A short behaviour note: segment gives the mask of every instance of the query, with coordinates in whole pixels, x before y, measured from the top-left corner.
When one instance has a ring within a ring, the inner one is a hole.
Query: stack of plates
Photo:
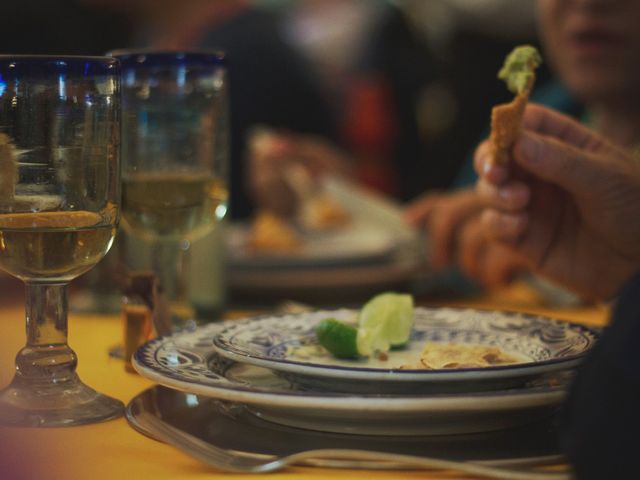
[[[551,416],[562,402],[572,371],[593,346],[598,336],[597,331],[581,325],[525,314],[473,310],[416,308],[412,338],[405,348],[390,352],[387,359],[338,360],[327,354],[315,353],[314,325],[327,316],[345,320],[357,314],[354,310],[318,311],[294,315],[268,316],[240,321],[212,324],[151,341],[136,352],[133,365],[142,375],[170,388],[239,405],[252,415],[276,424],[324,432],[366,435],[443,435],[494,431],[518,426]],[[516,364],[478,368],[427,370],[399,367],[416,364],[425,342],[461,343],[496,347],[522,361]]]
[[[299,231],[303,244],[300,249],[283,253],[254,252],[248,245],[250,227],[243,223],[229,225],[227,243],[229,257],[228,283],[231,293],[244,302],[251,300],[272,300],[279,297],[290,298],[315,304],[363,301],[384,290],[408,288],[418,272],[425,268],[426,240],[403,220],[402,208],[388,199],[357,186],[334,179],[325,179],[324,191],[349,212],[352,222],[340,229],[324,231]]]

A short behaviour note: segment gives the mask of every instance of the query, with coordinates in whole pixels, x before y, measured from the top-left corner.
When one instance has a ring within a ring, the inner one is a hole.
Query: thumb
[[[535,177],[557,185],[576,196],[581,196],[593,188],[601,174],[601,163],[591,152],[587,152],[555,138],[541,135],[528,131],[522,131],[514,147],[514,158],[517,164]]]

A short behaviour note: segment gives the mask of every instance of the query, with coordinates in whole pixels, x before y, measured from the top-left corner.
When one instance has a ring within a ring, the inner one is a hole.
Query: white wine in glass
[[[123,173],[123,223],[128,233],[151,244],[153,269],[159,280],[160,289],[169,301],[174,327],[181,328],[195,325],[194,311],[190,303],[184,257],[192,242],[209,234],[225,216],[227,210],[229,157],[228,152],[228,128],[226,59],[223,53],[216,51],[175,52],[122,50],[111,53],[122,62],[123,79]]]
[[[119,147],[120,115],[120,74],[118,60],[107,57],[0,56],[0,268],[26,283],[26,345],[17,354],[13,381],[0,392],[0,423],[17,426],[48,427],[68,426],[102,421],[122,416],[123,402],[97,392],[82,382],[76,372],[77,356],[67,343],[67,283],[99,263],[113,243],[119,218],[120,190]]]
[[[205,171],[200,174],[181,172],[139,172],[126,175],[123,181],[123,205],[125,205],[125,220],[129,229],[137,235],[144,236],[154,240],[160,237],[174,237],[193,240],[209,232],[225,215],[228,194],[226,185],[222,178],[214,176]]]
[[[115,217],[106,222],[99,213],[85,211],[54,211],[50,212],[0,214],[0,268],[24,281],[34,282],[69,281],[90,269],[105,255],[112,243],[116,232]]]

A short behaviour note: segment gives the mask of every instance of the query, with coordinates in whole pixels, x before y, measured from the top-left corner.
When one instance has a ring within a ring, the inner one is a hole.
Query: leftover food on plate
[[[490,147],[493,161],[498,164],[505,164],[508,160],[510,150],[515,142],[519,132],[525,108],[535,80],[535,69],[541,64],[542,59],[536,48],[528,45],[517,47],[508,55],[502,68],[498,73],[498,77],[506,82],[508,89],[516,95],[512,102],[495,106],[492,110],[491,121]]]
[[[357,339],[361,310],[350,308],[330,310],[315,310],[303,313],[270,315],[247,319],[224,328],[213,338],[212,347],[222,358],[243,364],[264,367],[277,373],[290,382],[314,389],[350,393],[369,392],[379,394],[438,392],[451,388],[456,390],[510,388],[522,385],[534,378],[553,372],[567,371],[578,365],[595,344],[599,336],[597,331],[579,324],[518,312],[439,307],[433,308],[415,306],[411,318],[412,324],[409,339],[405,344],[366,356],[360,354]],[[334,350],[333,354],[320,344],[316,327],[323,321],[333,329],[342,322],[348,327],[320,334],[338,333],[337,342],[347,342],[347,348],[338,352],[342,356],[352,357],[354,344],[359,356],[355,358],[337,358],[335,348],[323,343]],[[426,348],[429,343],[443,345]]]
[[[387,292],[374,297],[366,303],[358,313],[357,322],[341,321],[334,318],[323,318],[315,327],[316,339],[320,345],[307,345],[290,352],[300,358],[308,358],[312,356],[322,354],[318,347],[324,347],[325,351],[339,359],[355,359],[374,356],[379,360],[386,361],[393,354],[392,347],[402,347],[409,341],[415,316],[412,295]],[[415,362],[401,365],[399,369],[438,369],[479,368],[520,363],[527,361],[505,352],[496,346],[478,345],[462,343],[449,343],[427,342]]]
[[[319,343],[327,351],[337,358],[344,359],[355,359],[361,356],[357,346],[357,341],[358,329],[354,326],[346,322],[340,321],[332,317],[321,320],[318,324],[315,329],[316,336]],[[309,355],[307,352],[294,351],[293,353],[299,357],[305,354]]]
[[[413,324],[414,312],[412,295],[387,292],[374,297],[366,303],[358,313],[357,326],[331,318],[320,321],[315,330],[318,342],[337,358],[356,358],[387,353],[392,347],[398,347],[406,344],[409,340]]]
[[[445,369],[468,368],[479,368],[522,363],[524,360],[509,354],[494,346],[477,345],[458,343],[443,343],[427,342],[421,353],[419,360],[416,364],[404,365],[400,368],[407,369]]]

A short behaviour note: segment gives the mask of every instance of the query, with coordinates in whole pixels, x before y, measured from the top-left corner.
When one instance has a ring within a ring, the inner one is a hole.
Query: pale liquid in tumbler
[[[148,237],[171,237],[192,239],[205,234],[222,219],[226,210],[228,190],[224,180],[204,174],[187,172],[139,172],[125,176],[123,180],[123,215],[126,226],[135,234]]]

